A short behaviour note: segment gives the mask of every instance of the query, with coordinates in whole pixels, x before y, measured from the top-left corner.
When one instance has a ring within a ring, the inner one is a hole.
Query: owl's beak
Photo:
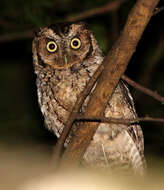
[[[63,62],[66,66],[68,64],[68,60],[66,55],[65,54],[63,58]]]

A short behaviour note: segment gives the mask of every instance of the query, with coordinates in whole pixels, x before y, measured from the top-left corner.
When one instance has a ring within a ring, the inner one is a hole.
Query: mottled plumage
[[[90,30],[89,31],[85,24],[80,22],[75,24],[57,24],[46,27],[37,32],[33,42],[33,60],[35,72],[37,76],[37,81],[38,99],[40,107],[45,119],[45,123],[48,129],[52,131],[59,137],[68,119],[68,117],[76,101],[78,96],[85,88],[89,80],[102,62],[104,58],[95,38]],[[119,124],[110,124],[102,123],[99,126],[90,144],[85,153],[83,162],[84,164],[96,167],[106,167],[113,168],[116,166],[130,166],[136,173],[143,173],[144,169],[144,145],[142,132],[140,126],[138,125],[127,126]],[[104,115],[107,117],[126,118],[128,119],[137,117],[136,116],[133,100],[128,89],[122,81],[120,81],[111,99],[107,104]],[[89,96],[80,110],[84,112]],[[75,130],[79,128],[74,125]]]

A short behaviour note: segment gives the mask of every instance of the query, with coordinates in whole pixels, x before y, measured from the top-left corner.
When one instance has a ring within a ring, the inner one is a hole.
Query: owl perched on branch
[[[33,59],[34,69],[37,76],[37,85],[38,99],[42,114],[44,115],[46,127],[55,133],[58,138],[63,130],[67,122],[69,115],[73,108],[79,95],[85,88],[89,80],[102,62],[104,58],[95,38],[92,32],[87,27],[85,23],[80,22],[78,23],[66,23],[56,24],[40,29],[36,34],[33,43]],[[84,164],[96,167],[119,168],[131,168],[136,173],[143,173],[144,169],[144,143],[142,131],[140,125],[134,125],[128,126],[120,124],[114,124],[100,123],[100,124],[94,136],[83,157],[83,162]],[[122,81],[120,81],[115,90],[111,99],[107,104],[104,114],[105,117],[110,117],[131,119],[136,118],[136,114],[133,101],[128,89]],[[88,96],[81,109],[84,113],[89,96]],[[74,131],[78,130],[78,126],[74,125]]]

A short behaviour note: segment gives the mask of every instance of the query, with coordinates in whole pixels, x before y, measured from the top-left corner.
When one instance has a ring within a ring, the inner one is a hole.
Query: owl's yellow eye
[[[55,52],[57,50],[57,46],[55,42],[54,41],[50,41],[46,44],[48,45],[46,46],[48,51],[51,52]]]
[[[79,49],[81,46],[81,40],[78,38],[73,38],[71,41],[71,48],[75,49]]]

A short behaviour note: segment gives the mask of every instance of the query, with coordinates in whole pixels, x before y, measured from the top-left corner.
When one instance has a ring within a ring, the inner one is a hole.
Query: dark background
[[[48,25],[52,23],[64,21],[68,15],[77,14],[106,4],[110,0],[96,0],[92,1],[86,0],[81,1],[73,0],[30,0],[26,1],[22,0],[5,0],[0,2],[0,144],[11,148],[32,146],[37,151],[47,154],[51,151],[56,139],[51,133],[44,128],[44,121],[39,109],[37,101],[37,96],[35,82],[35,76],[33,71],[31,46],[32,42],[32,32],[35,28]],[[126,73],[129,77],[151,89],[158,92],[164,96],[164,24],[163,20],[164,12],[158,14],[153,16],[146,29],[129,64]],[[115,40],[122,29],[125,23],[128,14],[135,2],[136,1],[130,0],[123,3],[119,9],[105,14],[95,16],[85,19],[90,29],[93,30],[100,45],[105,53],[109,50]],[[154,167],[161,167],[164,163],[162,160],[164,159],[164,123],[158,123],[149,122],[141,123],[145,139],[145,153],[149,168]],[[135,103],[138,115],[143,116],[164,117],[164,105],[150,97],[130,87]],[[160,159],[163,162],[154,162],[156,158]],[[162,6],[161,2],[158,7]]]

